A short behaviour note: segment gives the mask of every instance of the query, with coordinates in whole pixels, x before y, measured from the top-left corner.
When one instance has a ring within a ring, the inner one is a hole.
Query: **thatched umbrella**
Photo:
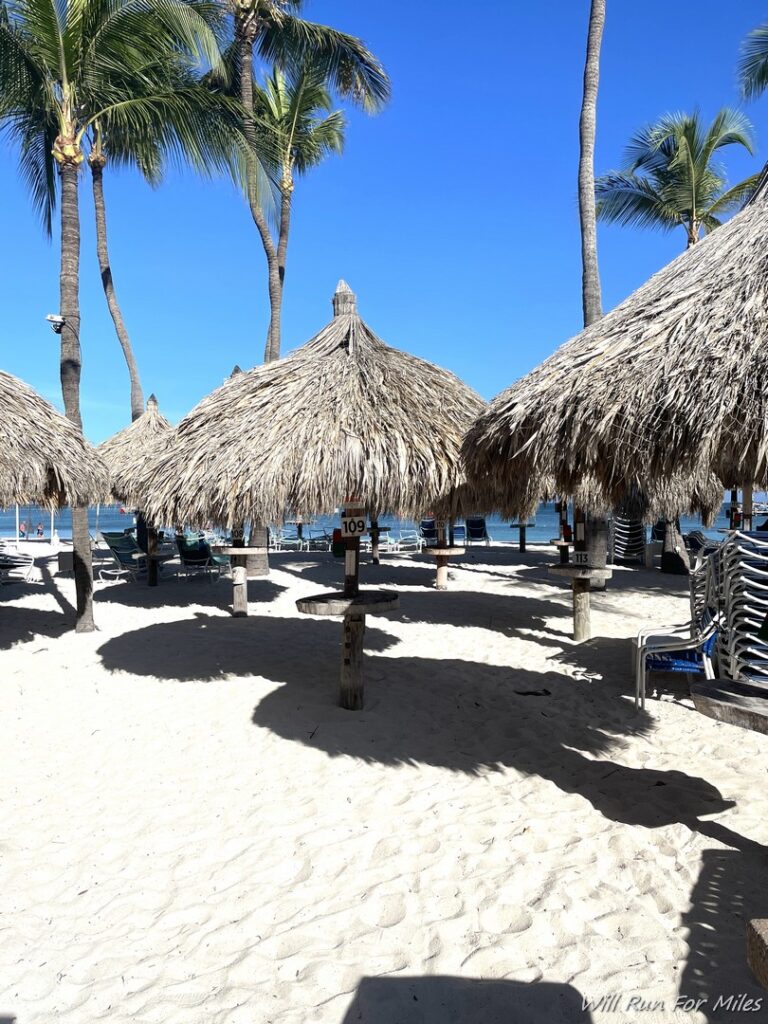
[[[147,496],[144,506],[157,522],[214,522],[229,528],[247,520],[258,522],[282,521],[287,509],[304,518],[336,509],[346,495],[357,495],[370,512],[415,518],[439,502],[448,513],[465,478],[459,452],[464,431],[484,407],[484,401],[453,374],[419,358],[385,345],[359,317],[353,292],[341,281],[333,300],[335,317],[317,336],[285,358],[233,376],[200,403],[179,423],[166,455],[154,465],[138,489]]]
[[[490,481],[505,494],[510,509],[524,504],[542,479],[552,478],[556,490],[572,494],[584,477],[593,476],[610,503],[619,504],[633,488],[649,491],[680,474],[692,483],[714,476],[728,484],[749,485],[768,481],[768,194],[765,187],[745,210],[673,261],[615,309],[561,347],[550,358],[495,399],[468,433],[465,449],[470,476],[479,484]]]
[[[247,521],[262,523],[284,520],[287,509],[302,518],[330,512],[353,495],[374,520],[383,513],[417,518],[431,507],[445,515],[455,514],[466,491],[460,452],[464,432],[483,407],[484,401],[450,372],[384,344],[360,318],[353,293],[342,280],[333,298],[334,318],[315,338],[283,359],[231,377],[179,423],[168,452],[151,467],[136,496],[153,520],[177,523],[211,521],[232,529]],[[357,542],[350,540],[346,568],[346,609],[357,599]],[[354,664],[363,632],[356,627],[349,664]],[[236,588],[235,611],[244,611],[244,592]],[[362,604],[358,600],[354,616],[362,623]],[[342,608],[336,600],[326,607]]]
[[[53,509],[63,504],[84,505],[100,500],[108,493],[106,468],[76,426],[25,383],[0,370],[0,506],[29,503],[37,503]]]
[[[129,501],[144,473],[147,460],[160,454],[173,429],[168,420],[160,413],[156,397],[153,393],[147,401],[145,412],[128,426],[100,444],[96,449],[109,469],[111,494],[119,501]],[[157,534],[155,530],[146,523],[143,513],[139,513],[139,545],[145,548],[149,557],[148,574],[148,583],[151,587],[158,584]]]
[[[145,412],[128,426],[97,446],[97,451],[107,466],[110,476],[110,489],[117,501],[127,501],[145,472],[147,458],[155,452],[159,441],[172,430],[172,426],[166,418],[160,413],[156,397],[153,393],[147,401]]]

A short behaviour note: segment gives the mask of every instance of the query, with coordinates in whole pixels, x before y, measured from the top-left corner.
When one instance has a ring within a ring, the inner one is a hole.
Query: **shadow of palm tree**
[[[0,650],[8,649],[19,643],[24,643],[40,637],[57,638],[74,627],[74,615],[70,616],[62,612],[42,610],[28,607],[10,606],[0,602]]]
[[[466,1024],[591,1024],[592,1017],[588,1009],[583,1009],[582,995],[571,985],[548,982],[529,984],[508,980],[495,980],[435,975],[426,977],[363,977],[341,1024]]]

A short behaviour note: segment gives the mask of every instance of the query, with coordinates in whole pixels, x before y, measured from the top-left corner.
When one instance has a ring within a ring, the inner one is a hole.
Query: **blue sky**
[[[393,103],[376,119],[351,112],[346,154],[330,160],[297,186],[284,311],[284,352],[311,338],[331,317],[330,297],[340,276],[356,290],[362,315],[386,342],[450,368],[488,399],[525,373],[581,328],[580,267],[576,187],[579,109],[589,0],[557,0],[535,5],[508,0],[420,0],[406,4],[383,0],[310,0],[306,16],[360,35],[383,60],[393,80]],[[105,176],[114,278],[147,393],[155,391],[167,416],[176,421],[229,374],[235,362],[246,368],[261,361],[268,316],[263,252],[246,207],[231,185],[174,173],[155,191],[127,172]],[[735,70],[740,42],[768,13],[756,0],[723,6],[718,0],[647,0],[643,6],[608,0],[599,100],[596,172],[616,167],[633,130],[664,112],[698,106],[709,119],[721,105],[738,103]],[[43,318],[58,309],[58,251],[44,237],[16,172],[15,155],[5,147],[0,157],[6,259],[0,279],[0,366],[32,384],[60,407],[57,340]],[[90,182],[84,177],[81,192],[83,223],[82,279],[83,413],[86,435],[97,442],[129,422],[128,380],[100,287],[93,239]],[[685,236],[600,226],[599,251],[605,309],[610,309],[683,248]],[[755,158],[726,151],[725,160],[733,182],[758,167],[768,153],[768,96],[746,108],[755,125],[759,145]]]

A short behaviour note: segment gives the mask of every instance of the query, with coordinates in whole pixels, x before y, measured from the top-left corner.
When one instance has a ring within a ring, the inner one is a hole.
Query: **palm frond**
[[[709,206],[708,213],[716,216],[725,213],[731,213],[741,209],[750,199],[754,193],[760,180],[762,171],[755,174],[732,186],[724,192]]]
[[[753,99],[762,94],[768,84],[768,24],[764,24],[753,30],[742,44],[738,70],[738,74],[742,95],[747,99]]]
[[[677,212],[665,202],[663,197],[657,192],[652,183],[642,176],[618,172],[611,172],[596,179],[595,188],[597,202],[596,211],[599,220],[627,225],[668,229],[679,225],[681,221]]]
[[[299,70],[309,59],[322,71],[323,77],[340,95],[372,113],[381,109],[390,98],[391,88],[389,77],[380,62],[359,39],[324,25],[313,23],[286,14],[280,18],[265,19],[258,41],[259,54],[269,65],[277,65],[288,70]]]

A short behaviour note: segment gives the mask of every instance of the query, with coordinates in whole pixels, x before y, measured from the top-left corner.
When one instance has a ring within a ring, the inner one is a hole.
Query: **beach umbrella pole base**
[[[612,569],[591,567],[586,565],[569,564],[550,566],[548,572],[552,576],[571,580],[573,592],[573,639],[577,642],[591,639],[590,602],[590,593],[591,581],[609,579],[612,575]]]
[[[339,704],[342,708],[350,710],[362,710],[364,701],[363,660],[363,641],[365,629],[365,614],[351,614],[344,617],[339,698]]]
[[[438,591],[444,591],[448,590],[448,568],[450,558],[460,556],[465,553],[465,549],[457,546],[435,547],[425,549],[427,553],[436,558],[436,579],[435,586]]]
[[[375,614],[397,609],[399,605],[399,597],[396,592],[380,590],[360,590],[356,596],[348,596],[341,592],[333,592],[320,594],[297,600],[296,605],[300,613],[321,616],[343,617],[339,705],[348,710],[360,710],[363,706],[363,644],[366,614]]]
[[[267,549],[261,546],[247,547],[235,544],[231,545],[215,545],[212,550],[217,554],[229,556],[230,560],[233,590],[233,617],[248,617],[248,597],[247,593],[248,581],[248,559],[254,557],[265,557]]]
[[[591,638],[590,595],[591,583],[589,579],[574,579],[572,584],[573,596],[573,638],[577,643]]]

